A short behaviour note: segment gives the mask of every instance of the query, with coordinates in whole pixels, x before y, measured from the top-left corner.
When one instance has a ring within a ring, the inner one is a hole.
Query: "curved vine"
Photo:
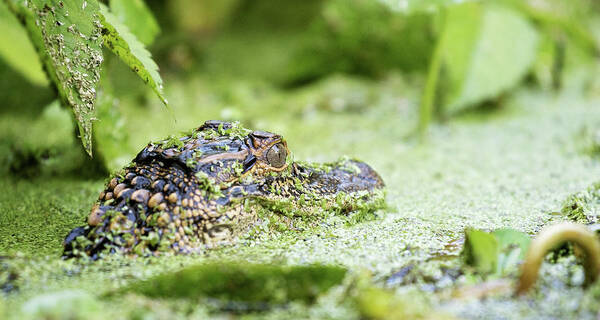
[[[573,223],[561,223],[546,228],[540,232],[538,236],[532,241],[522,266],[522,272],[517,286],[516,293],[518,295],[526,293],[534,284],[537,279],[540,268],[544,258],[549,251],[557,246],[566,242],[571,242],[580,247],[585,254],[584,262],[585,280],[586,285],[592,283],[597,279],[600,272],[600,242],[597,238],[594,232],[582,225]]]

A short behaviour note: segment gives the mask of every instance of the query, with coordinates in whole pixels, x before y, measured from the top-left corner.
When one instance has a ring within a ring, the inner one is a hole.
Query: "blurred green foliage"
[[[152,13],[143,0],[110,0],[110,10],[122,24],[126,25],[128,28],[143,44],[148,45],[153,43],[156,37],[160,33],[160,28]]]
[[[100,21],[103,26],[102,32],[104,41],[104,46],[109,49],[134,71],[158,96],[166,106],[167,102],[162,93],[162,80],[158,72],[158,67],[152,59],[151,55],[137,37],[130,33],[128,28],[120,23],[118,18],[113,15],[106,6],[100,4]],[[156,32],[154,29],[150,28],[151,35]],[[150,36],[146,36],[147,41],[151,40]]]
[[[339,0],[327,1],[320,14],[310,27],[311,36],[314,42],[302,50],[297,57],[300,67],[305,67],[296,76],[302,79],[321,77],[334,72],[351,73],[374,77],[384,75],[391,68],[399,69],[407,72],[424,70],[428,63],[434,40],[432,24],[434,15],[422,13],[407,15],[398,13],[376,1],[362,0],[349,1]],[[299,79],[289,79],[293,82]]]
[[[597,89],[596,77],[600,23],[599,6],[594,0],[577,0],[566,3],[560,0],[526,1],[514,0],[468,1],[436,0],[430,1],[308,0],[287,0],[274,5],[268,0],[176,0],[172,1],[146,0],[109,0],[107,9],[94,13],[104,25],[102,35],[103,47],[111,49],[124,63],[113,62],[111,55],[102,54],[104,61],[99,82],[90,83],[96,94],[83,122],[84,134],[89,120],[99,120],[94,126],[97,158],[108,170],[115,170],[130,155],[121,146],[129,142],[127,134],[118,133],[126,124],[121,114],[133,104],[149,106],[156,103],[146,95],[148,89],[122,68],[134,70],[163,100],[162,81],[157,69],[159,65],[165,78],[181,81],[200,79],[234,88],[241,84],[264,88],[270,94],[276,95],[299,92],[334,74],[339,79],[349,76],[377,81],[401,73],[410,89],[421,91],[421,97],[407,116],[417,115],[414,120],[423,135],[432,121],[457,116],[481,106],[501,106],[502,97],[523,86],[536,86],[542,90],[577,90],[584,93]],[[7,9],[23,3],[19,0],[4,0],[0,10],[0,57],[4,63],[32,83],[17,88],[14,83],[5,84],[10,91],[1,90],[9,102],[4,108],[36,104],[38,115],[47,103],[24,103],[14,96],[24,95],[30,85],[38,87],[41,95],[49,93],[46,77],[42,72],[34,47],[40,52],[48,49],[47,44],[32,46],[25,36],[32,27],[23,28]],[[221,106],[227,118],[241,118],[240,110],[225,104]],[[66,85],[59,92],[63,99],[69,91],[79,94],[79,87]],[[58,66],[60,61],[43,58],[47,71]],[[358,83],[350,94],[357,97],[367,89]],[[69,82],[49,74],[53,85]],[[76,23],[94,26],[97,20],[88,18]],[[38,4],[47,3],[56,9],[58,1],[38,0]],[[67,35],[62,27],[54,25],[49,30]],[[343,101],[345,92],[331,93]],[[281,110],[294,110],[295,106],[281,105]],[[149,46],[156,60],[152,59],[145,46]],[[99,71],[99,64],[86,72]],[[253,105],[252,100],[235,103]],[[37,92],[30,99],[38,101]],[[77,106],[76,111],[87,110]]]
[[[522,15],[510,9],[493,5],[481,5],[477,3],[468,3],[448,9],[443,33],[440,37],[449,37],[439,41],[444,41],[444,71],[448,78],[449,86],[444,103],[446,109],[450,112],[479,103],[486,99],[495,96],[514,85],[521,79],[530,68],[534,60],[537,47],[538,37],[536,30]]]
[[[564,17],[557,13],[562,5],[549,0],[540,9],[535,2],[505,0],[483,2],[474,1],[440,8],[440,15],[443,20],[440,29],[434,56],[428,72],[426,86],[421,106],[420,129],[424,133],[436,110],[441,114],[452,114],[497,98],[517,86],[527,74],[532,74],[540,84],[551,82],[554,88],[560,87],[565,65],[580,65],[591,59],[595,60],[598,46],[592,35],[580,20],[574,20],[578,15]],[[568,59],[575,55],[584,55],[576,61],[565,61],[565,39],[571,36],[573,40],[568,47]],[[575,7],[586,6],[587,1],[576,1]],[[540,46],[540,38],[546,40]]]
[[[35,85],[44,86],[48,84],[47,78],[43,72],[41,63],[32,44],[28,39],[27,34],[20,24],[16,17],[11,13],[4,2],[0,2],[0,34],[2,34],[2,41],[0,41],[0,55],[4,61],[20,73]]]
[[[21,312],[24,319],[102,319],[99,315],[101,310],[101,306],[93,296],[86,292],[81,290],[62,290],[64,291],[53,292],[35,297],[23,304]]]

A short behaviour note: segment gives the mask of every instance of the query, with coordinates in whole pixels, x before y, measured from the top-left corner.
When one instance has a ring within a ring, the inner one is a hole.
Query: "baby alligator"
[[[156,254],[164,251],[178,253],[198,252],[222,243],[229,243],[272,214],[280,214],[284,217],[312,217],[325,213],[349,213],[359,210],[373,211],[383,205],[383,181],[371,167],[360,161],[343,159],[333,163],[317,165],[290,160],[287,144],[280,135],[261,131],[252,131],[242,127],[236,122],[207,121],[203,125],[180,138],[174,138],[147,145],[130,164],[108,182],[88,216],[86,226],[73,229],[64,240],[64,257],[87,256],[95,259],[107,252],[120,252],[139,255]]]

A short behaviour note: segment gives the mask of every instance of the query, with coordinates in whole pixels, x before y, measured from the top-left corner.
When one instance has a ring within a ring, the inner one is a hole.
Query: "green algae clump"
[[[561,213],[571,221],[585,224],[598,222],[600,206],[600,183],[595,183],[585,190],[584,190],[571,195],[563,202]]]
[[[332,287],[341,283],[346,274],[346,269],[338,266],[315,265],[299,266],[280,266],[268,264],[253,264],[237,262],[224,262],[197,265],[185,268],[173,273],[167,273],[136,283],[125,289],[126,292],[134,292],[151,297],[164,298],[188,298],[193,299],[202,297],[215,299],[225,302],[229,301],[252,304],[281,304],[291,301],[296,301],[308,303],[314,302],[317,297]]]

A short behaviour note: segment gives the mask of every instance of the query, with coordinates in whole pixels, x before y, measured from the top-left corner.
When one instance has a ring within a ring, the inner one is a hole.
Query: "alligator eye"
[[[280,168],[284,166],[286,162],[287,152],[285,147],[280,143],[274,145],[268,150],[267,155],[267,160],[269,164],[273,167],[278,168]]]

